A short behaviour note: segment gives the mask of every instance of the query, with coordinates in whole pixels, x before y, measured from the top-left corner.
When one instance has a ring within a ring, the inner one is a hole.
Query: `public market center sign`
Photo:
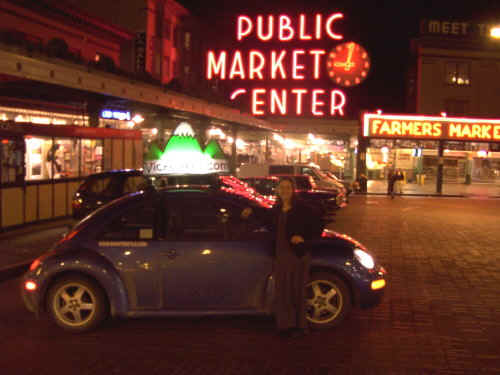
[[[500,142],[500,119],[492,119],[456,118],[450,117],[382,114],[368,113],[363,114],[363,137],[382,138],[417,139],[442,140],[472,141],[479,142]]]
[[[318,117],[344,115],[347,98],[345,94],[339,87],[350,87],[358,85],[367,77],[371,64],[368,54],[364,48],[355,42],[344,42],[339,26],[344,17],[343,13],[333,13],[326,15],[319,14],[313,15],[300,14],[297,18],[284,15],[259,15],[255,17],[241,15],[236,18],[236,42],[240,46],[248,46],[251,41],[252,48],[246,50],[236,49],[232,51],[220,50],[221,51],[208,50],[206,57],[206,80],[236,81],[229,99],[234,100],[243,95],[248,96],[252,115],[296,115],[311,114]],[[333,89],[321,87],[320,82],[324,81],[327,76],[334,85]],[[324,47],[326,42],[334,42],[327,51]]]

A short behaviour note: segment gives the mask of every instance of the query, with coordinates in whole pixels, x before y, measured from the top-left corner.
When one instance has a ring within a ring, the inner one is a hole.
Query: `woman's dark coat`
[[[316,209],[306,204],[302,200],[295,199],[292,203],[292,207],[287,215],[286,230],[288,240],[290,241],[293,236],[297,235],[301,236],[304,240],[306,242],[320,237],[323,230],[323,224],[321,220],[321,213]],[[273,207],[272,224],[272,231],[275,232],[278,224],[279,215],[282,208],[281,204],[278,204]],[[292,245],[292,247],[298,256],[303,256],[307,250],[307,243],[305,244]]]

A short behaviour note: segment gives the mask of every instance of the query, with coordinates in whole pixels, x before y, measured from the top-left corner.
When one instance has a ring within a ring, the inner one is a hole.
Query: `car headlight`
[[[361,265],[368,269],[372,269],[375,267],[375,263],[373,258],[371,255],[360,249],[355,249],[354,251],[354,255]]]

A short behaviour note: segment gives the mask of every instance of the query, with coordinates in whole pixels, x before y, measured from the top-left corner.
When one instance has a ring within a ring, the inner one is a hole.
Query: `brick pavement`
[[[161,374],[316,374],[426,374],[500,374],[500,294],[497,289],[500,282],[500,262],[498,221],[500,200],[398,197],[394,200],[376,196],[353,196],[349,206],[339,212],[332,229],[349,234],[364,243],[388,270],[388,285],[383,303],[375,309],[355,311],[350,319],[337,329],[314,333],[302,340],[284,341],[275,335],[272,320],[264,318],[148,319],[108,323],[98,331],[76,337],[66,335],[43,321],[37,321],[22,309],[20,301],[0,309],[0,330],[5,338],[0,345],[0,367],[6,371],[18,369],[24,358],[31,358],[26,371],[17,373],[55,374],[59,373],[130,374],[139,372]],[[0,293],[7,298],[18,293],[13,281],[0,285]]]
[[[392,344],[392,368],[406,368],[432,373],[444,373],[487,374],[500,373],[500,295],[498,288],[500,281],[500,233],[498,229],[500,201],[491,199],[427,198],[398,197],[392,200],[387,197],[356,196],[352,200],[352,204],[342,213],[334,227],[341,232],[348,233],[359,240],[375,253],[382,264],[386,265],[389,273],[385,302],[376,309],[358,316],[372,325],[386,324],[386,333]],[[375,358],[383,354],[382,348],[373,348],[370,355]]]

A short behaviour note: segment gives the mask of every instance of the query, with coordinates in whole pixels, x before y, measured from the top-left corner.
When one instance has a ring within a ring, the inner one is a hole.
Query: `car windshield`
[[[277,180],[271,179],[255,179],[253,186],[256,190],[259,193],[266,196],[276,195]]]

